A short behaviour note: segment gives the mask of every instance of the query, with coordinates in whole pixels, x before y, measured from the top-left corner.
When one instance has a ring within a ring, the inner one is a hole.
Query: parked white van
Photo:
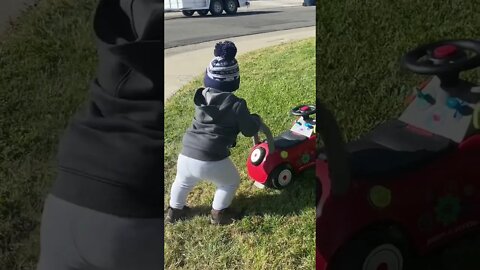
[[[192,16],[196,12],[201,16],[206,16],[210,12],[214,16],[221,15],[224,11],[228,14],[236,14],[238,8],[251,5],[248,0],[164,0],[165,7],[165,11],[180,11],[186,16]]]

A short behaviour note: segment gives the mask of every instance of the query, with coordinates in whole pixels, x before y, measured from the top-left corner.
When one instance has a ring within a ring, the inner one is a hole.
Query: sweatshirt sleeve
[[[241,133],[245,136],[248,137],[254,136],[259,130],[260,126],[260,118],[259,116],[255,114],[251,114],[247,106],[247,104],[245,100],[241,99],[236,103],[236,110],[235,108],[239,128]]]

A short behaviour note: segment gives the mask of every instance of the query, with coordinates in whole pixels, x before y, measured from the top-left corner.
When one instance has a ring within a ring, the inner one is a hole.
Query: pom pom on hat
[[[211,87],[223,91],[233,92],[239,88],[240,80],[240,76],[238,64],[235,58],[237,53],[237,49],[234,43],[230,41],[223,41],[225,42],[220,42],[215,45],[214,54],[215,58],[211,61],[208,67],[207,67],[204,79],[204,85],[207,87]]]
[[[220,42],[216,44],[214,52],[214,56],[223,58],[224,59],[228,61],[234,60],[237,53],[237,49],[234,43],[230,41],[223,41],[225,42]]]

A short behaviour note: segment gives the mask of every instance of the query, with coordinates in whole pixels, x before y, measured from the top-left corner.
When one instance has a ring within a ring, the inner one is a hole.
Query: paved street
[[[281,7],[258,10],[253,11],[245,10],[233,16],[228,16],[224,15],[219,17],[207,16],[165,20],[165,49],[181,46],[190,45],[209,41],[241,36],[306,27],[315,26],[315,6],[303,7],[304,6]]]

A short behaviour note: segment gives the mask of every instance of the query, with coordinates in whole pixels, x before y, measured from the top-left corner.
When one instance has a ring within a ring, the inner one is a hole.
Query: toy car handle
[[[269,153],[273,153],[275,150],[274,139],[272,134],[269,128],[264,124],[262,119],[260,119],[260,123],[259,132],[263,132],[266,135],[268,147],[269,147]],[[261,143],[259,136],[259,133],[256,133],[253,137],[253,141],[254,145]]]
[[[320,121],[317,124],[317,130],[321,137],[324,143],[324,147],[328,162],[328,166],[331,182],[331,190],[333,195],[342,195],[346,193],[350,185],[351,177],[349,158],[340,128],[333,114],[317,99],[317,116]]]
[[[461,40],[446,40],[428,44],[422,45],[406,53],[403,59],[403,65],[410,70],[419,74],[434,75],[451,72],[457,72],[474,68],[480,65],[480,42],[476,40],[466,39]],[[448,62],[449,63],[434,65],[436,64],[427,62],[421,63],[418,62],[419,59],[427,55],[429,51],[431,51],[436,48],[445,45],[453,45],[465,50],[472,50],[477,54],[469,59],[459,60],[452,63]]]

